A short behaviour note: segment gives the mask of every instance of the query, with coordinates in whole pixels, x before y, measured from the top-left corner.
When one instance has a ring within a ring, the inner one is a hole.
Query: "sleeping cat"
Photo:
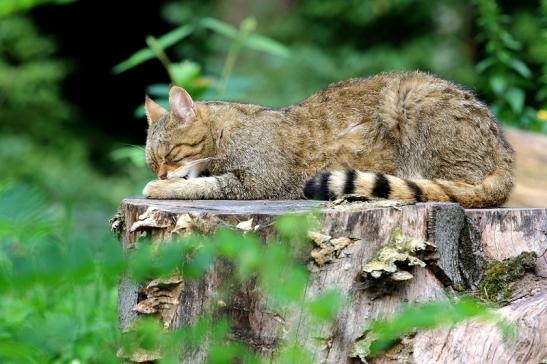
[[[501,205],[508,197],[513,185],[513,152],[491,112],[468,91],[452,83],[421,72],[398,72],[382,74],[364,79],[352,79],[331,85],[300,103],[281,109],[272,109],[256,105],[228,102],[194,102],[186,90],[173,86],[170,91],[170,113],[147,97],[145,105],[149,126],[146,147],[146,162],[159,178],[146,184],[143,193],[146,197],[158,199],[297,199],[301,198],[332,199],[352,193],[367,198],[381,198],[412,201],[455,201],[466,207],[485,207]]]

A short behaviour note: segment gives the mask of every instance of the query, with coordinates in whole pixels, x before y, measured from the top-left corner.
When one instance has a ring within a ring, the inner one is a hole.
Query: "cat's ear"
[[[153,101],[150,97],[146,96],[145,101],[145,111],[149,126],[157,122],[167,111],[160,105]]]
[[[177,86],[173,86],[170,90],[169,95],[169,102],[171,107],[171,111],[173,115],[177,120],[186,124],[192,123],[196,116],[196,111],[194,103],[190,95],[182,88]]]

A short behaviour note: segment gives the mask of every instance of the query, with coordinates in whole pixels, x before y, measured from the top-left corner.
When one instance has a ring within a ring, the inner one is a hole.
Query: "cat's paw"
[[[172,198],[174,187],[175,182],[179,182],[172,180],[154,180],[147,183],[142,192],[144,197],[152,199],[167,199]]]

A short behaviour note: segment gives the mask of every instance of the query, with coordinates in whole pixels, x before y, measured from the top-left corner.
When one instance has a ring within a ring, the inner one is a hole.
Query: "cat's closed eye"
[[[182,157],[178,157],[174,159],[171,160],[172,163],[178,163],[184,160],[185,158],[183,155]]]

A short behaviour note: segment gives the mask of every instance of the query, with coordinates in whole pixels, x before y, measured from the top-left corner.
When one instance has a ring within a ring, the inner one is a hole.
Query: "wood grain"
[[[222,224],[234,226],[250,219],[262,227],[258,232],[264,241],[274,236],[272,220],[280,214],[309,212],[312,208],[320,213],[320,233],[334,238],[348,238],[352,241],[321,267],[311,259],[305,261],[312,275],[306,291],[307,297],[313,297],[335,286],[348,301],[332,325],[313,326],[299,307],[288,307],[278,312],[271,312],[260,296],[253,281],[238,287],[232,297],[224,297],[224,312],[232,319],[232,337],[248,344],[265,358],[272,358],[280,341],[284,340],[307,348],[315,354],[314,362],[347,363],[354,344],[372,320],[396,313],[406,304],[444,298],[457,292],[476,288],[489,261],[513,257],[524,251],[534,251],[539,255],[547,248],[546,235],[547,209],[499,209],[465,210],[456,204],[422,203],[411,205],[386,204],[379,206],[363,203],[344,204],[339,206],[308,201],[171,201],[149,200],[136,197],[124,200],[121,206],[119,231],[124,248],[130,252],[141,237],[149,237],[159,242],[187,228],[186,221],[207,234]],[[500,308],[500,312],[523,329],[515,347],[506,345],[493,327],[472,323],[441,331],[419,333],[413,343],[414,360],[418,363],[446,362],[465,363],[492,363],[534,360],[542,355],[545,345],[545,285],[536,285],[517,301],[511,301],[508,307]],[[437,246],[438,260],[412,270],[413,278],[400,283],[388,294],[378,296],[365,289],[361,268],[387,243],[397,229],[405,236],[429,241]],[[220,261],[199,281],[184,282],[173,317],[164,326],[174,328],[191,323],[201,314],[216,304],[220,286],[230,267]],[[138,295],[139,286],[126,276],[119,285],[119,315],[121,329],[127,329],[138,316],[133,308],[144,298]],[[193,352],[186,352],[180,361],[185,363],[202,363],[207,352],[205,347]],[[544,280],[545,261],[538,257],[538,280]],[[474,362],[473,354],[482,360]]]

